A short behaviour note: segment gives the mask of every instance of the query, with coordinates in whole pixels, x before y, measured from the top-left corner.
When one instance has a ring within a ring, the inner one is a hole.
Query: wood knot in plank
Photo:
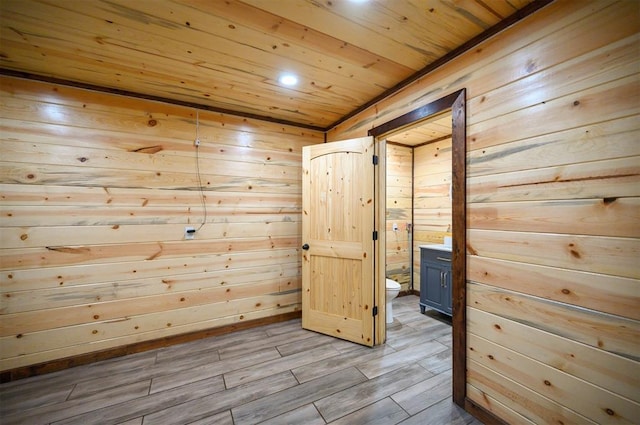
[[[527,73],[531,73],[537,69],[538,68],[534,60],[529,59],[526,64],[525,66],[525,70]]]
[[[47,246],[46,248],[47,250],[70,254],[83,254],[88,253],[90,252],[90,248],[86,247],[81,247],[77,248],[71,247],[53,247]]]
[[[163,150],[163,147],[160,145],[156,145],[152,146],[144,147],[141,148],[130,150],[130,152],[142,153],[153,154]]]
[[[147,260],[152,260],[156,258],[162,254],[163,250],[163,245],[161,244],[159,244],[159,250],[155,253],[148,257]]]

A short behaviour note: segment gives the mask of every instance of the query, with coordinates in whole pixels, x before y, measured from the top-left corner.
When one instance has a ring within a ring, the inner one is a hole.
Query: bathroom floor
[[[189,424],[303,424],[307,425],[338,424],[430,424],[482,424],[451,402],[451,328],[435,311],[420,315],[417,296],[407,296],[394,299],[394,323],[388,326],[388,340],[385,345],[371,349],[301,329],[299,319],[109,360],[1,385],[0,390],[0,424],[124,424],[128,425]]]

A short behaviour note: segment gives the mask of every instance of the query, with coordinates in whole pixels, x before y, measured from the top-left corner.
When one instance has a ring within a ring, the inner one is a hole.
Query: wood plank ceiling
[[[450,110],[446,112],[426,119],[405,129],[401,129],[385,137],[387,141],[407,146],[412,146],[414,147],[452,137],[452,114]]]
[[[351,113],[526,6],[531,0],[138,0],[1,0],[0,5],[0,66],[5,74],[39,76],[112,89],[189,104],[326,130]],[[283,86],[278,80],[285,72],[298,75],[298,83],[291,87]]]

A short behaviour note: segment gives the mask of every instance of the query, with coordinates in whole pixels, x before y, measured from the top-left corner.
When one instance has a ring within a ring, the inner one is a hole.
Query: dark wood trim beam
[[[465,410],[481,421],[484,425],[508,425],[508,423],[499,418],[492,413],[481,406],[476,404],[471,400],[467,398],[464,405]]]
[[[452,210],[453,241],[452,246],[452,302],[453,342],[452,351],[453,373],[453,399],[456,404],[463,407],[466,396],[466,341],[467,337],[466,320],[466,284],[467,280],[466,261],[466,150],[466,92],[464,88],[455,99],[452,108],[452,182],[453,189]]]
[[[5,68],[0,68],[0,75],[27,79],[49,83],[57,84],[89,90],[111,94],[165,103],[229,115],[258,120],[284,125],[322,132],[326,132],[325,128],[261,115],[225,109],[203,104],[178,100],[119,89],[106,87],[63,79],[7,69]]]
[[[452,251],[452,297],[453,313],[452,317],[453,333],[453,401],[461,407],[465,407],[466,389],[466,284],[467,279],[466,264],[466,124],[466,89],[462,89],[426,105],[416,109],[370,130],[367,134],[376,137],[401,129],[444,111],[451,109],[452,115],[452,179],[453,190],[452,211],[453,242]]]
[[[0,383],[8,382],[79,366],[113,358],[197,340],[210,337],[217,336],[265,325],[295,319],[301,317],[301,311],[296,311],[269,317],[235,323],[219,327],[161,338],[149,341],[145,341],[85,354],[55,360],[48,362],[7,370],[0,372]]]
[[[369,130],[369,134],[375,137],[388,133],[394,130],[403,128],[410,124],[421,120],[431,116],[436,115],[450,109],[461,92],[458,91],[436,100],[428,104],[418,108]]]

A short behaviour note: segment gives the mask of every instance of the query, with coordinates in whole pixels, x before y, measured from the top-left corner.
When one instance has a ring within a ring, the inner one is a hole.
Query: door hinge
[[[378,314],[378,306],[374,306],[372,310],[372,314],[373,316],[377,316]]]
[[[373,155],[373,165],[378,165],[379,161],[379,157],[377,155]]]
[[[378,240],[378,231],[375,231],[374,229],[373,234],[373,239],[374,241]]]

